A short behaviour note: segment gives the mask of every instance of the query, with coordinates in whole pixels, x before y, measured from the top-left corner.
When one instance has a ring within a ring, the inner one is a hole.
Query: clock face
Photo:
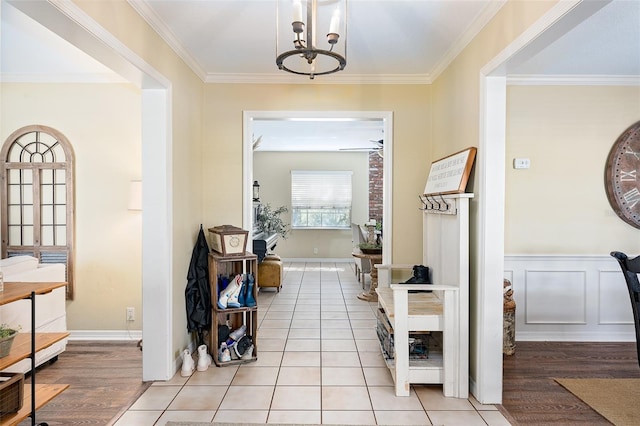
[[[612,147],[607,160],[605,174],[605,186],[610,204],[619,217],[630,225],[640,229],[640,122],[637,122],[620,135]]]

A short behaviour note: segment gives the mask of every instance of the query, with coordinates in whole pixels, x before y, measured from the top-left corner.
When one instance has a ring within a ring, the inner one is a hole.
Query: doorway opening
[[[334,134],[341,133],[346,142],[337,142],[341,138],[323,139],[324,142],[309,143],[309,137],[302,143],[301,138],[289,137],[287,143],[282,138],[279,142],[258,140],[258,144],[272,144],[270,150],[281,151],[345,151],[360,150],[378,153],[383,161],[382,215],[383,219],[382,232],[384,236],[383,253],[383,262],[391,262],[392,233],[392,193],[391,195],[393,164],[392,159],[393,133],[392,112],[387,111],[245,111],[243,118],[243,228],[251,230],[253,226],[252,214],[253,210],[254,157],[254,147],[264,127],[272,128],[275,135],[287,134],[285,128],[299,128],[294,135],[301,135],[305,132],[318,136],[328,127]],[[358,133],[364,127],[369,129],[370,133]],[[382,138],[384,143],[377,143]],[[354,130],[358,126],[359,131]]]

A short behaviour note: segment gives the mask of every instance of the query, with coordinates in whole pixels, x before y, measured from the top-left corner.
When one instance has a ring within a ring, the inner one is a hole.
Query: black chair
[[[623,253],[614,251],[610,253],[619,263],[623,272],[628,289],[632,306],[635,325],[636,337],[636,341],[639,366],[640,364],[640,284],[638,274],[640,274],[640,256],[630,259]]]

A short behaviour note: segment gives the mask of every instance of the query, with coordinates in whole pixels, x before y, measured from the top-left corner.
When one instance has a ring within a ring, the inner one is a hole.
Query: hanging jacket
[[[187,328],[189,332],[195,331],[200,332],[208,330],[211,324],[211,293],[209,281],[208,260],[209,249],[202,226],[201,224],[197,240],[194,246],[187,276],[187,283],[185,291],[185,296],[187,320]]]

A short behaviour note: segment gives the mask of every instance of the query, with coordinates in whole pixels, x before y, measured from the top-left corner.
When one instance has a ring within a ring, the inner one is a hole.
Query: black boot
[[[425,266],[421,265],[414,265],[413,270],[413,277],[412,277],[404,283],[411,284],[431,284],[429,277],[429,268]]]
[[[413,276],[408,280],[403,283],[409,284],[431,284],[429,276],[429,268],[425,266],[421,265],[414,265],[413,270]],[[418,291],[409,291],[413,293]],[[424,291],[427,292],[432,292],[430,291]]]

